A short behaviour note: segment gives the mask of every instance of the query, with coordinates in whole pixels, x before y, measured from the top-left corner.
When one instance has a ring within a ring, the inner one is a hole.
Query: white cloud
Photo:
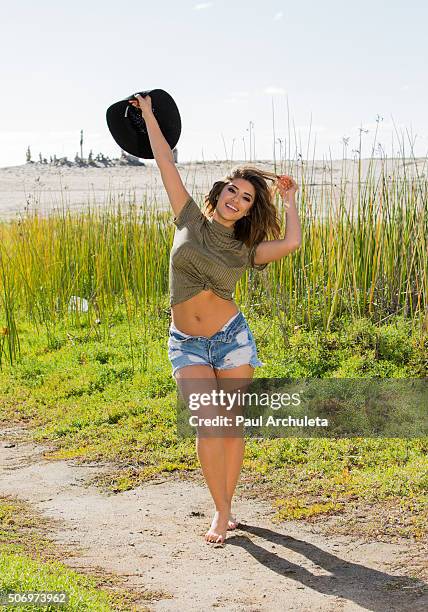
[[[236,92],[231,92],[230,96],[222,100],[226,103],[241,103],[246,102],[249,96],[249,92],[247,91],[234,91]]]
[[[234,103],[234,104],[238,103],[242,105],[243,104],[247,104],[247,99],[242,97],[235,97],[231,96],[231,97],[226,98],[222,101],[225,103]]]
[[[199,3],[194,6],[194,10],[201,10],[209,8],[214,4],[211,2],[205,2],[203,3]]]
[[[282,19],[284,15],[282,11],[280,11],[276,13],[274,17],[274,20],[277,21]]]
[[[270,86],[272,87],[269,87],[265,88],[264,93],[266,94],[273,95],[280,94],[278,95],[284,94],[286,93],[284,89],[280,87]]]
[[[4,141],[29,140],[42,138],[47,139],[80,139],[80,130],[76,130],[72,131],[69,130],[65,131],[4,131],[0,132],[0,140]],[[101,134],[84,131],[84,139],[98,139],[104,136]]]
[[[408,91],[409,89],[409,85],[406,84],[404,85],[400,88],[400,91]]]
[[[308,132],[315,133],[325,132],[327,131],[327,127],[323,125],[314,125],[310,126],[310,124],[305,124],[307,125],[300,125],[296,126],[296,131],[305,132],[310,133]]]
[[[358,126],[352,126],[349,131],[359,132],[360,128],[364,130],[375,131],[378,126],[378,132],[381,128],[386,129],[394,130],[395,128],[400,129],[405,129],[405,125],[401,123],[396,123],[390,122],[380,121],[379,124],[376,122],[368,122]]]
[[[35,139],[39,138],[43,133],[39,131],[4,131],[0,133],[0,138],[3,142],[7,141],[8,142],[14,142],[17,140],[26,140]]]

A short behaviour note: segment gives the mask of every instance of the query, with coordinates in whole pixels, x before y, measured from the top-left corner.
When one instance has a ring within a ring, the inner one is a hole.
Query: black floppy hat
[[[111,105],[106,112],[107,125],[116,143],[126,152],[134,156],[145,159],[153,159],[154,155],[150,144],[145,121],[140,110],[129,103],[129,101],[135,99],[134,93],[128,97]],[[177,145],[181,132],[181,120],[177,105],[169,93],[161,89],[155,89],[138,92],[142,97],[150,95],[153,113],[165,138],[172,149]]]

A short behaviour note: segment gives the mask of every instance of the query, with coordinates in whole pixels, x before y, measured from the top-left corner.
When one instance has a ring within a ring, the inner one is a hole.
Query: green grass
[[[34,604],[22,606],[19,610],[47,610],[51,611],[59,609],[72,612],[90,611],[97,612],[129,611],[137,609],[135,603],[143,599],[143,594],[132,593],[120,587],[120,580],[113,575],[85,576],[69,568],[59,561],[65,553],[72,556],[72,551],[59,546],[47,537],[49,521],[37,515],[25,503],[9,498],[0,498],[0,592],[5,593],[40,591],[49,591],[64,592],[68,594],[69,602],[59,608],[53,605],[47,606],[39,606]],[[147,592],[144,597],[150,599],[151,593]]]
[[[112,461],[112,471],[101,484],[117,491],[129,489],[162,473],[200,473],[193,440],[176,438],[175,385],[167,356],[168,304],[168,263],[174,228],[169,213],[159,212],[146,200],[120,208],[110,197],[108,211],[92,207],[77,215],[62,207],[46,219],[32,211],[18,221],[0,224],[0,419],[5,423],[26,422],[36,440],[52,442],[51,458]],[[292,174],[299,182],[298,206],[304,235],[300,250],[270,265],[263,274],[248,272],[239,283],[234,298],[250,322],[264,366],[255,375],[266,378],[421,378],[428,374],[428,179],[415,162],[415,177],[408,175],[409,160],[401,159],[371,159],[366,181],[362,181],[360,158],[349,201],[345,201],[345,186],[349,178],[350,160],[343,159],[341,176],[325,173],[317,193],[306,164],[284,163],[279,172]],[[387,514],[400,516],[399,532],[406,537],[422,538],[426,532],[428,439],[359,439],[327,440],[296,438],[247,442],[241,490],[271,499],[280,521],[290,518],[314,520],[334,514],[341,515],[363,504],[380,509],[379,533],[391,533]],[[76,295],[88,300],[88,314],[69,307]],[[333,183],[340,186],[339,205],[334,212]],[[382,164],[377,180],[372,170],[375,160]],[[277,201],[281,221],[285,227],[284,207]]]
[[[175,385],[167,355],[167,314],[161,314],[149,322],[150,332],[143,335],[138,321],[130,326],[134,340],[134,357],[145,352],[148,364],[132,366],[128,324],[119,315],[105,337],[100,337],[100,330],[82,319],[79,325],[59,325],[56,334],[57,343],[52,346],[28,324],[19,327],[24,353],[20,362],[0,375],[0,419],[6,423],[27,422],[36,441],[50,441],[54,447],[49,457],[112,461],[112,471],[99,483],[115,491],[127,490],[162,473],[200,471],[193,440],[176,438]],[[403,536],[421,538],[426,532],[422,519],[428,491],[428,439],[328,439],[289,438],[276,440],[248,440],[243,470],[243,488],[270,499],[278,511],[277,518],[314,518],[344,511],[361,504],[407,504]],[[278,341],[278,331],[269,318],[250,318],[264,367],[255,371],[258,377],[328,377],[369,378],[380,376],[403,378],[422,377],[426,374],[427,338],[423,331],[416,333],[408,320],[398,317],[379,327],[366,319],[336,321],[334,331],[311,330],[300,327],[281,345]]]
[[[269,312],[282,333],[277,335],[277,342],[288,336],[296,324],[312,330],[333,331],[337,320],[344,316],[349,319],[368,318],[375,323],[387,320],[393,315],[402,315],[418,327],[427,326],[428,296],[428,179],[415,161],[415,176],[409,175],[409,160],[371,158],[365,182],[361,174],[361,159],[358,159],[357,176],[349,177],[351,162],[343,160],[340,178],[325,171],[317,191],[306,164],[285,163],[282,172],[289,172],[297,179],[300,187],[297,204],[302,226],[302,245],[294,254],[270,264],[263,275],[247,273],[238,284],[235,297],[238,303],[249,310]],[[146,334],[149,320],[168,309],[168,265],[174,230],[170,213],[156,210],[156,202],[136,202],[135,194],[126,208],[109,194],[104,207],[89,207],[83,212],[74,214],[58,202],[57,211],[44,218],[36,211],[28,212],[18,221],[0,223],[0,362],[15,362],[20,353],[19,317],[23,316],[47,336],[50,347],[62,341],[58,336],[61,320],[68,317],[80,321],[80,312],[68,313],[75,296],[87,299],[91,321],[101,320],[108,327],[120,310],[128,325],[129,346],[133,365],[141,359],[147,366],[147,354],[136,354],[138,339],[133,333],[132,323],[141,319],[141,333]],[[286,229],[285,209],[277,194],[275,199],[284,233]],[[373,167],[376,162],[381,164],[380,174],[376,179]],[[332,196],[333,183],[339,190],[338,203]],[[352,177],[352,190],[348,194],[345,187]],[[193,196],[202,204],[200,194]]]

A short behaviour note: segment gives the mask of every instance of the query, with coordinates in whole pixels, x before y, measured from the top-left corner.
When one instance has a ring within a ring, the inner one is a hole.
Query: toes
[[[207,543],[215,541],[213,539],[213,538],[218,536],[216,534],[212,534],[209,532],[208,531],[205,535],[205,539]]]
[[[207,544],[212,543],[216,543],[216,542],[215,538],[210,538],[206,540],[206,542]]]
[[[223,544],[225,540],[225,536],[221,534],[212,533],[209,533],[205,534],[205,539],[206,543],[219,543]]]

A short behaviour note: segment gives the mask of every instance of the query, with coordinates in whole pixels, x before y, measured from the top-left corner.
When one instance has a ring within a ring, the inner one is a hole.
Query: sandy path
[[[16,428],[0,431],[0,495],[12,495],[29,502],[46,516],[59,520],[51,535],[57,542],[76,546],[81,552],[63,561],[74,567],[98,567],[127,576],[127,585],[141,590],[148,589],[169,593],[172,597],[150,602],[151,610],[198,611],[216,609],[231,611],[351,611],[358,610],[414,612],[428,609],[428,590],[424,590],[424,583],[406,578],[403,570],[392,569],[405,559],[410,545],[408,541],[397,544],[369,543],[341,536],[328,537],[318,534],[314,528],[299,522],[274,525],[269,519],[273,512],[265,503],[237,499],[235,510],[246,526],[229,534],[225,547],[213,547],[204,542],[203,535],[211,518],[211,502],[207,490],[198,484],[174,477],[157,481],[120,494],[106,495],[94,486],[85,485],[86,481],[108,466],[90,464],[78,465],[71,461],[47,461],[42,454],[46,448],[22,440],[22,431]]]

